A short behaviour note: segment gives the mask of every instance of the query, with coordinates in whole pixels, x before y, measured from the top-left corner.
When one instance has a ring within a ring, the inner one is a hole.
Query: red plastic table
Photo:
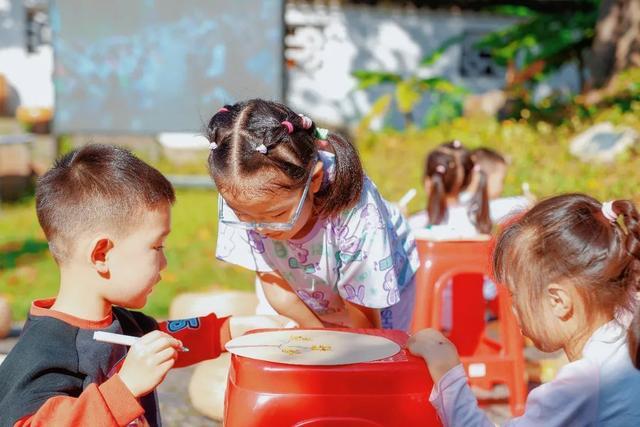
[[[225,427],[278,426],[315,427],[434,426],[441,425],[434,409],[428,400],[433,384],[423,360],[410,354],[403,348],[400,352],[389,358],[377,361],[349,365],[331,366],[305,366],[274,363],[232,355],[225,400],[224,423]],[[341,331],[362,333],[387,337],[404,347],[409,336],[402,331],[369,329],[331,329]]]

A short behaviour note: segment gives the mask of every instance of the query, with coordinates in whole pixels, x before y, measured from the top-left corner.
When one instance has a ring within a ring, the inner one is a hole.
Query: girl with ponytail
[[[358,328],[367,327],[408,329],[414,304],[414,275],[418,265],[415,243],[409,232],[409,227],[397,208],[383,199],[372,182],[365,176],[356,148],[340,135],[318,128],[310,118],[296,113],[283,104],[256,99],[222,107],[209,121],[207,133],[211,148],[208,160],[209,171],[219,191],[217,258],[256,271],[260,280],[258,295],[263,295],[276,312],[290,318],[303,327],[341,326]]]
[[[471,152],[463,146],[460,141],[456,140],[441,145],[429,154],[425,160],[424,177],[425,192],[428,196],[426,211],[413,216],[409,220],[414,229],[431,226],[446,226],[462,234],[487,234],[491,232],[492,226],[489,210],[489,202],[486,173],[480,167],[475,167]],[[475,191],[464,203],[460,201],[460,196],[469,186],[475,174],[477,183]]]
[[[622,200],[603,203],[583,194],[568,194],[544,200],[506,227],[499,236],[493,258],[494,273],[498,281],[505,284],[512,295],[513,308],[523,333],[543,352],[565,351],[570,363],[562,367],[553,381],[537,387],[529,394],[524,415],[510,421],[506,425],[531,426],[640,426],[640,372],[638,368],[638,328],[640,321],[637,309],[637,294],[640,277],[640,217],[632,201]],[[431,399],[446,426],[472,425],[487,426],[493,425],[478,408],[454,346],[437,330],[423,330],[412,337],[409,344],[411,351],[425,358],[435,384]]]

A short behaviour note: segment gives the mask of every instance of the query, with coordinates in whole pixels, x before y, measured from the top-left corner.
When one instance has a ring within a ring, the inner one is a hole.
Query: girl
[[[267,300],[277,312],[292,319],[302,327],[321,327],[328,326],[408,329],[414,303],[414,276],[418,263],[415,244],[405,221],[396,208],[383,199],[372,182],[364,175],[358,155],[353,145],[338,135],[321,130],[308,118],[297,114],[282,104],[256,99],[225,106],[212,117],[208,126],[208,137],[210,142],[209,169],[219,191],[219,231],[217,254],[219,259],[257,271]]]
[[[426,211],[413,216],[410,220],[411,226],[415,229],[430,226],[446,226],[453,229],[459,234],[467,235],[486,234],[491,231],[492,225],[489,213],[489,204],[486,173],[479,168],[474,167],[474,162],[470,152],[457,140],[443,144],[429,154],[425,161],[424,184],[428,199]],[[460,201],[460,195],[467,189],[473,178],[477,174],[477,185],[475,193],[464,203]]]
[[[503,197],[502,194],[505,180],[510,161],[498,152],[489,148],[481,147],[471,151],[471,155],[475,166],[480,168],[486,174],[490,216],[491,220],[494,224],[498,224],[514,214],[528,209],[535,201],[535,197],[529,190],[528,184],[523,183],[524,194],[520,196]],[[479,177],[475,178],[469,186],[468,191],[459,197],[462,200],[466,200],[472,197],[473,189],[477,188],[477,182]]]
[[[539,386],[530,393],[524,415],[511,421],[509,425],[541,426],[640,425],[640,407],[637,400],[640,389],[640,373],[633,365],[637,352],[637,330],[628,331],[636,301],[635,297],[640,277],[640,217],[631,201],[622,200],[601,204],[589,196],[573,194],[554,197],[539,203],[522,217],[506,227],[498,240],[494,256],[494,269],[497,279],[506,284],[513,298],[513,306],[524,335],[528,336],[540,350],[547,352],[563,349],[571,362],[561,369],[554,381]],[[435,385],[430,398],[445,426],[471,425],[476,426],[493,426],[479,407],[469,387],[455,348],[442,334],[434,330],[423,330],[410,339],[409,347],[412,352],[425,358]],[[622,216],[623,228],[618,222],[618,216]]]

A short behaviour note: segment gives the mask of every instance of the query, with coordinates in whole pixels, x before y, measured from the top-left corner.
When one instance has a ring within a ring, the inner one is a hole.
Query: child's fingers
[[[155,330],[151,332],[146,334],[138,339],[136,343],[144,344],[148,344],[154,341],[163,335],[162,331],[157,330]]]
[[[182,342],[174,338],[167,334],[163,334],[155,340],[147,345],[148,351],[155,353],[159,352],[169,347],[178,348],[182,347]]]
[[[177,350],[173,347],[169,347],[164,349],[157,353],[154,357],[155,362],[159,365],[169,360],[170,359],[175,359],[177,356]]]
[[[158,368],[166,374],[173,366],[175,362],[175,359],[172,358],[158,365]],[[160,382],[164,379],[164,375],[162,379]]]

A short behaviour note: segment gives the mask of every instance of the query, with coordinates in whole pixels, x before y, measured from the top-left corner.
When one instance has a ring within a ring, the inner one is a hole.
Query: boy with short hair
[[[37,215],[60,271],[60,288],[56,299],[34,301],[20,339],[0,367],[0,426],[75,425],[160,425],[160,416],[155,390],[171,367],[180,367],[218,356],[230,338],[229,318],[218,318],[213,314],[199,318],[159,323],[141,313],[128,310],[143,308],[167,263],[162,247],[170,229],[170,209],[176,198],[172,186],[162,174],[127,151],[113,146],[89,145],[64,156],[39,180],[36,195]],[[93,334],[96,330],[142,337],[128,351],[125,346],[94,341]],[[177,352],[184,343],[189,352]]]

